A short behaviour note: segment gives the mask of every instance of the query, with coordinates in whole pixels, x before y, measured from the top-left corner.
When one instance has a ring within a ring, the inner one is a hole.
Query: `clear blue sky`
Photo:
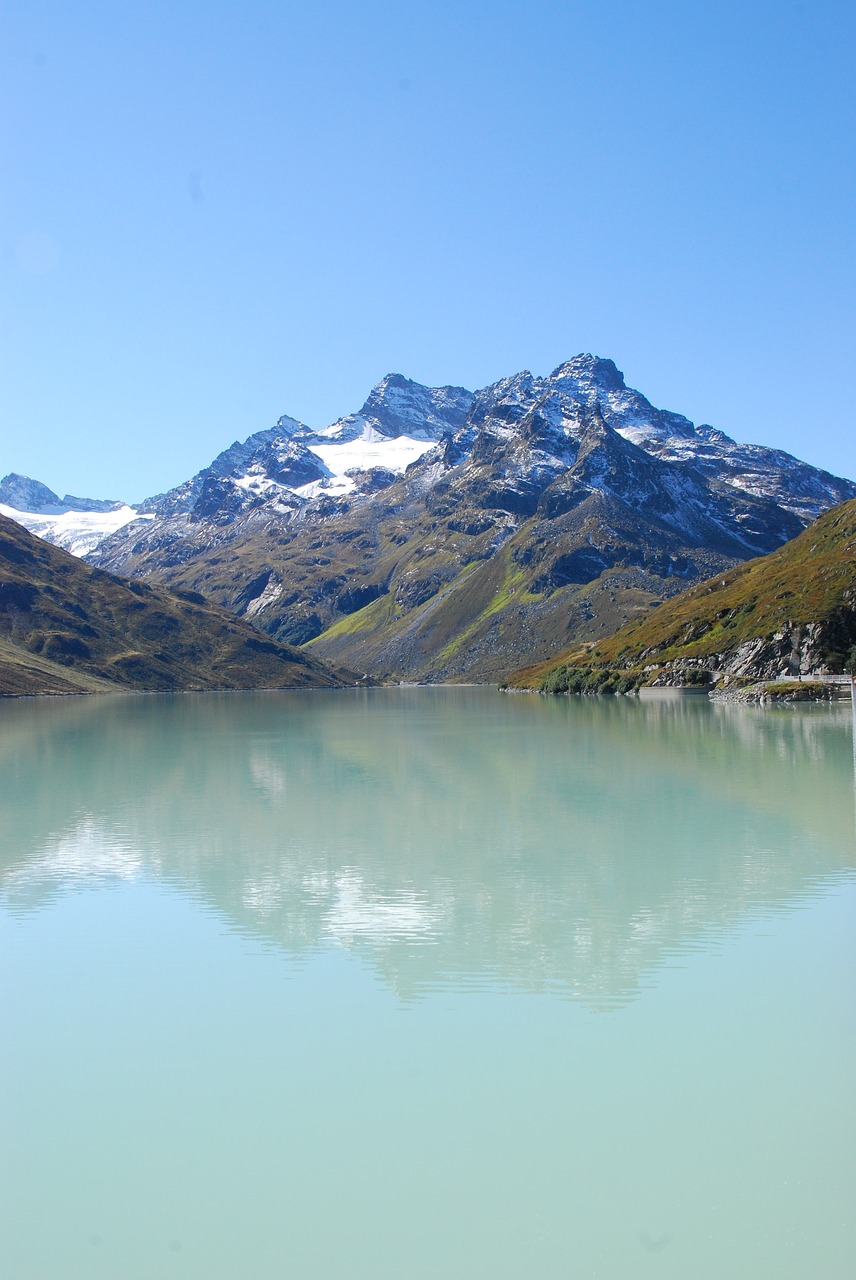
[[[284,411],[318,427],[359,406],[373,383],[392,370],[425,382],[479,386],[525,367],[542,374],[580,350],[611,357],[654,403],[720,427],[739,439],[777,445],[841,474],[856,477],[854,296],[856,9],[849,3],[675,2],[382,3],[152,0],[136,5],[94,0],[4,0],[2,7],[2,413],[0,471],[21,470],[62,491],[137,499],[185,479],[233,439],[268,426]]]

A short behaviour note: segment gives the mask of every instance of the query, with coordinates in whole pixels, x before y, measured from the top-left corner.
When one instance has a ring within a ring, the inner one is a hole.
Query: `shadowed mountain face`
[[[321,657],[374,675],[419,680],[497,681],[525,660],[547,658],[577,640],[596,640],[691,584],[782,545],[823,509],[856,493],[856,487],[773,450],[736,444],[721,432],[658,409],[629,387],[611,361],[580,355],[542,379],[523,372],[474,394],[458,388],[425,388],[393,374],[375,388],[360,412],[317,434],[289,418],[227,451],[188,484],[146,504],[150,522],[131,524],[103,542],[94,559],[106,568],[200,591],[283,641],[312,645]]]
[[[481,690],[447,689],[68,701],[8,704],[0,731],[0,893],[18,910],[36,910],[57,895],[105,884],[149,878],[217,909],[234,928],[282,948],[298,960],[323,947],[343,947],[359,955],[404,997],[447,983],[557,990],[597,1007],[635,999],[651,971],[685,948],[712,946],[755,914],[795,905],[853,866],[853,785],[849,711],[764,712],[683,701],[509,699]]]
[[[328,687],[341,683],[344,678],[304,653],[271,641],[253,628],[199,596],[177,595],[155,585],[125,581],[99,570],[36,537],[11,520],[0,515],[0,695],[91,692],[319,686]]]

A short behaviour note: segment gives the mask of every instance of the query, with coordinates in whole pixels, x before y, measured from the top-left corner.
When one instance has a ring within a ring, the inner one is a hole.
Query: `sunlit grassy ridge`
[[[850,646],[856,641],[856,501],[850,501],[830,510],[797,537],[769,555],[748,562],[704,582],[665,603],[641,619],[629,623],[596,645],[578,645],[553,659],[515,673],[509,680],[510,687],[531,688],[544,687],[561,668],[578,668],[592,673],[599,669],[611,675],[622,673],[641,679],[645,668],[685,661],[719,666],[749,641],[771,638],[781,631],[813,626],[820,629],[819,645],[828,666],[841,670]]]

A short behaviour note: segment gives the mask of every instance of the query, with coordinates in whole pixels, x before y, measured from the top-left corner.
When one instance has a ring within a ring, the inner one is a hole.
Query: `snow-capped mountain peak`
[[[119,501],[81,498],[66,494],[62,499],[41,482],[17,473],[10,473],[0,481],[0,513],[14,520],[38,536],[82,557],[90,553],[108,536],[137,518],[139,514],[135,508]]]
[[[557,367],[549,376],[549,380],[557,385],[574,389],[577,393],[592,390],[621,391],[626,389],[624,376],[611,359],[600,358],[589,353],[583,353]]]
[[[350,441],[360,438],[371,439],[370,431],[387,438],[406,436],[414,440],[437,441],[443,433],[458,429],[464,423],[475,396],[464,388],[448,386],[431,388],[408,379],[397,373],[389,373],[373,388],[359,412],[342,418],[320,433],[329,440]]]
[[[282,415],[277,421],[275,425],[276,432],[283,436],[287,436],[291,437],[312,434],[311,429],[299,421],[288,415]]]
[[[58,514],[67,509],[58,495],[42,483],[31,478],[17,473],[9,473],[0,482],[0,503],[17,510],[41,514]]]

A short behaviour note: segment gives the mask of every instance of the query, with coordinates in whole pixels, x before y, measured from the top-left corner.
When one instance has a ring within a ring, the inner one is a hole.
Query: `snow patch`
[[[347,472],[354,470],[369,470],[380,467],[401,475],[409,465],[417,460],[434,445],[433,441],[419,440],[406,436],[393,438],[385,437],[371,428],[367,428],[362,438],[337,444],[314,445],[309,448],[328,469],[336,482],[347,481]],[[302,495],[310,486],[304,486],[299,491]],[[353,489],[353,483],[348,481],[349,487]]]
[[[283,587],[281,580],[272,574],[270,579],[260,594],[248,604],[244,612],[245,617],[254,617],[269,605],[273,603],[282,595]]]

